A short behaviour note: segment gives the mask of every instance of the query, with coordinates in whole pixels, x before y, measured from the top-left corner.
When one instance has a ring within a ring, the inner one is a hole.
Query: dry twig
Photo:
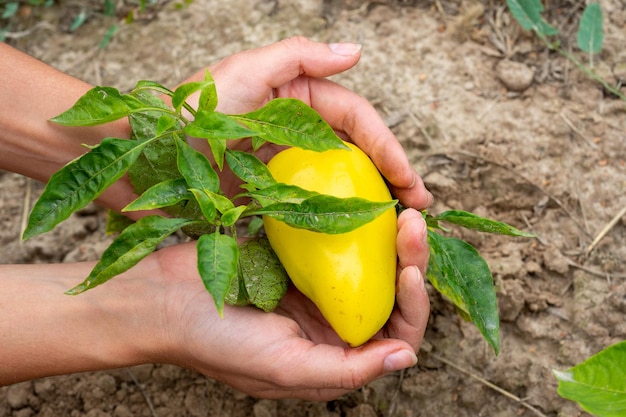
[[[151,400],[133,373],[129,369],[125,369],[126,373],[127,373],[138,388],[139,389],[147,404],[153,417],[158,417],[157,413]]]
[[[611,273],[599,270],[584,266],[579,264],[567,257],[565,257],[568,264],[573,267],[584,271],[593,275],[604,277],[609,277],[622,279],[626,279],[626,273]]]
[[[399,379],[393,394],[389,401],[389,407],[386,413],[387,416],[391,417],[396,414],[397,404],[396,400],[401,388],[402,383],[404,379],[406,372],[405,368],[399,372]]]
[[[530,410],[540,417],[547,417],[546,415],[536,408],[529,404],[523,399],[522,399],[500,387],[492,383],[478,375],[457,365],[445,358],[436,354],[431,352],[432,353],[428,353],[435,359],[461,372],[478,381],[488,387],[510,399],[514,400],[524,407]]]
[[[600,232],[595,238],[586,250],[585,252],[585,256],[589,255],[597,245],[604,237],[617,223],[626,213],[626,205]]]
[[[599,147],[588,138],[585,135],[581,130],[576,127],[572,121],[567,118],[563,112],[560,112],[559,115],[570,128],[571,129],[581,137],[591,148],[596,149]]]
[[[506,165],[489,159],[477,154],[470,152],[458,150],[450,153],[455,153],[480,160],[504,169],[516,175],[529,184],[534,187],[557,204],[570,218],[579,228],[584,234],[589,235],[585,228],[580,222],[577,217],[573,215],[567,207],[555,196],[533,182],[523,174],[511,168]]]

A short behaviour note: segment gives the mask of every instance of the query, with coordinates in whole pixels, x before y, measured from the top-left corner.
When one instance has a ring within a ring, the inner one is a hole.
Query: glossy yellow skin
[[[317,305],[323,315],[340,337],[351,346],[357,346],[366,342],[381,329],[388,319],[393,308],[395,297],[397,216],[394,208],[390,208],[375,220],[348,233],[332,235],[293,228],[280,221],[268,217],[264,218],[265,230],[272,246],[296,287]],[[354,145],[348,144],[352,150],[334,150],[322,152],[307,151],[294,147],[278,153],[267,165],[277,181],[302,187],[309,190],[340,197],[359,197],[375,201],[388,201],[392,198],[383,179],[367,155]]]

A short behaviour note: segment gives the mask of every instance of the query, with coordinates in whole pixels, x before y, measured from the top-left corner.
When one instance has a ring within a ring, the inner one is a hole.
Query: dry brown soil
[[[176,11],[173,2],[140,16],[133,24],[124,25],[104,50],[97,48],[114,19],[92,13],[87,23],[71,34],[67,28],[82,6],[93,12],[104,2],[69,2],[24,17],[9,41],[40,59],[89,82],[128,90],[139,79],[150,79],[173,86],[198,69],[224,56],[298,34],[322,41],[358,41],[364,45],[363,58],[357,67],[334,79],[372,100],[391,127],[437,199],[431,212],[456,208],[501,220],[538,234],[538,239],[514,239],[454,231],[475,245],[491,266],[498,291],[501,319],[502,350],[496,358],[473,326],[461,320],[449,303],[431,291],[432,314],[417,367],[387,376],[333,402],[317,403],[296,400],[260,401],[190,371],[167,365],[147,365],[128,369],[49,378],[0,388],[0,417],[57,416],[121,417],[136,416],[332,416],[585,416],[575,404],[559,398],[551,369],[566,369],[615,342],[626,338],[626,219],[623,215],[593,247],[593,240],[626,205],[626,104],[607,93],[559,55],[547,52],[534,35],[522,32],[498,0],[342,1],[195,0],[189,7]],[[17,175],[3,172],[0,176],[0,260],[5,263],[71,261],[97,258],[111,239],[103,234],[103,211],[93,206],[83,211],[52,232],[22,244],[19,238],[25,203],[31,203],[43,187]],[[626,6],[622,0],[600,0],[604,11],[605,41],[603,52],[594,58],[598,72],[611,83],[626,82]],[[575,31],[584,1],[548,0],[547,14],[560,30],[563,47],[586,59],[575,47]],[[478,378],[514,395],[499,393]]]

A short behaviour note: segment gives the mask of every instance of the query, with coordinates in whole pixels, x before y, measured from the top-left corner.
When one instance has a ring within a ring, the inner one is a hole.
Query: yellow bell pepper
[[[315,303],[323,315],[342,340],[352,346],[357,346],[366,342],[382,328],[388,319],[393,308],[395,299],[397,215],[394,208],[390,208],[374,220],[350,232],[339,234],[327,234],[294,228],[280,221],[264,216],[264,225],[269,241],[295,286],[306,296]],[[347,143],[351,150],[332,150],[321,152],[308,151],[295,147],[280,152],[268,164],[269,170],[278,182],[295,185],[308,190],[339,197],[359,197],[374,201],[388,201],[392,200],[388,187],[375,166],[366,154],[354,145]]]

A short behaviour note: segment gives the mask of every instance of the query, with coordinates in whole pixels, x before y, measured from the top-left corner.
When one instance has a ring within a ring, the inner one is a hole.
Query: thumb
[[[351,43],[337,43],[329,44],[313,41],[301,36],[295,36],[263,47],[245,51],[222,60],[217,66],[229,67],[229,70],[246,72],[240,80],[245,83],[249,78],[249,70],[254,67],[254,83],[264,85],[270,88],[277,88],[291,81],[301,75],[306,75],[312,77],[327,77],[347,70],[355,65],[360,57],[361,45]],[[249,65],[241,65],[245,61]]]
[[[305,354],[305,359],[296,361],[297,365],[292,368],[291,375],[298,375],[304,379],[295,385],[310,387],[317,387],[321,390],[333,391],[338,390],[352,391],[359,388],[379,377],[389,373],[410,367],[417,363],[417,357],[413,349],[404,341],[387,339],[385,340],[374,340],[360,347],[354,348],[346,348],[324,344],[312,345]]]
[[[248,51],[249,57],[256,67],[260,68],[258,73],[266,82],[269,87],[276,88],[291,81],[301,75],[306,75],[312,77],[327,77],[347,70],[355,65],[360,57],[361,45],[351,43],[333,43],[329,44],[313,41],[303,37],[298,36],[288,38],[265,47]]]

